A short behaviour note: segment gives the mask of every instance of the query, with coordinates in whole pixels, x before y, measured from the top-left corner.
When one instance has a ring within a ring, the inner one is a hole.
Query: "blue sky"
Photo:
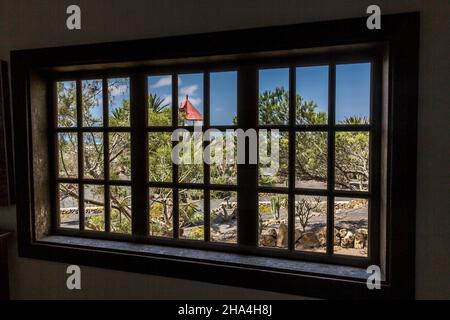
[[[369,117],[370,95],[370,63],[359,63],[357,64],[344,64],[336,66],[336,121],[340,123],[345,117],[354,116],[362,116]],[[308,101],[313,100],[318,106],[318,110],[327,112],[328,108],[328,66],[314,66],[310,67],[297,67],[296,89],[298,94]],[[273,90],[277,87],[283,87],[289,91],[289,72],[288,68],[279,68],[277,69],[266,69],[260,70],[259,77],[259,91],[260,93],[266,90]]]
[[[125,100],[130,100],[130,82],[129,78],[114,78],[112,79],[108,79],[109,103],[109,116],[111,116],[114,110],[122,106]]]
[[[263,69],[259,71],[259,94],[267,90],[270,91],[274,91],[276,87],[283,87],[287,92],[289,89],[289,68],[279,68],[275,69]]]
[[[336,123],[341,122],[345,117],[354,116],[363,116],[369,119],[370,107],[370,63],[360,63],[358,64],[345,64],[336,66]]]
[[[210,74],[210,103],[211,107],[210,116],[211,125],[233,125],[233,119],[237,114],[237,71],[231,71],[229,72],[219,72]]]
[[[329,66],[313,66],[311,67],[298,67],[296,70],[296,85],[297,95],[300,95],[304,100],[309,101],[314,101],[318,107],[317,111],[324,112],[328,113],[328,90]]]
[[[341,122],[345,117],[356,116],[362,116],[369,117],[370,107],[370,63],[359,63],[357,64],[342,64],[336,66],[336,123]],[[211,125],[231,125],[237,111],[237,71],[219,72],[210,74],[210,81]],[[313,66],[311,67],[297,67],[297,93],[308,101],[312,100],[317,103],[319,111],[328,111],[328,66]],[[178,79],[179,85],[179,103],[181,104],[187,95],[196,108],[203,114],[203,74],[180,74]],[[268,90],[273,90],[277,87],[284,87],[287,91],[289,87],[289,68],[280,68],[278,69],[266,69],[260,70],[259,79],[259,93]],[[171,76],[148,76],[148,91],[164,98],[167,104],[172,105]],[[123,100],[129,100],[129,78],[120,79],[107,79],[110,83],[115,81],[116,85],[110,91],[110,113],[116,108],[122,104]],[[92,111],[93,115],[101,119],[102,115],[101,98],[99,96],[96,107]],[[67,81],[63,83],[66,90],[75,83]]]
[[[203,76],[202,72],[197,74],[180,74],[178,77],[178,96],[179,94],[178,100],[180,106],[184,100],[185,100],[187,94],[191,102],[202,115],[204,114],[203,109],[203,95],[204,97],[203,88]]]
[[[169,108],[172,106],[172,75],[163,75],[161,76],[152,76],[148,77],[148,91],[149,95],[151,94],[155,94],[164,100],[164,104],[167,104]]]
[[[232,71],[228,72],[215,72],[210,74],[210,84],[211,124],[216,125],[231,125],[233,120],[237,113],[237,72]],[[178,87],[179,96],[178,98],[180,106],[188,94],[191,102],[202,115],[204,106],[203,97],[204,92],[203,83],[203,74],[180,74],[178,78]],[[165,102],[170,105],[172,104],[171,92],[172,86],[171,76],[167,75],[163,76],[150,76],[148,79],[148,89],[149,93],[157,95],[164,98]]]

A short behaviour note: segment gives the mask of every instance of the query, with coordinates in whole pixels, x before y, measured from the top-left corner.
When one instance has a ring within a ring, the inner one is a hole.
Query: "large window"
[[[383,15],[383,29],[367,30],[366,17],[345,20],[83,46],[15,51],[11,53],[17,187],[18,253],[24,257],[144,273],[325,298],[414,298],[414,268],[415,192],[419,14]],[[378,265],[381,272],[381,290],[367,290],[367,265]],[[172,155],[180,142],[187,147]]]
[[[154,73],[151,69],[118,77],[99,74],[93,79],[81,75],[69,80],[55,80],[55,134],[57,163],[55,186],[57,232],[86,236],[93,234],[102,237],[139,236],[149,242],[237,251],[242,251],[243,244],[260,254],[356,264],[367,264],[378,259],[372,241],[378,242],[378,230],[372,227],[371,219],[377,219],[378,188],[372,167],[378,158],[379,142],[375,136],[379,125],[372,94],[374,65],[369,56],[365,59],[302,65],[302,59],[292,59],[285,66],[255,65],[246,72],[240,72],[238,67],[225,69],[169,68],[164,73]],[[248,153],[245,163],[238,162],[240,125],[244,124],[248,128],[255,123],[253,141],[250,130],[245,133],[247,145],[242,148]],[[239,101],[248,96],[256,104],[249,108]],[[256,203],[254,214],[246,212],[244,203]],[[255,173],[255,188],[251,188],[249,170]],[[255,238],[240,239],[239,234],[256,234]],[[246,122],[238,118],[247,111],[251,113]],[[248,167],[251,158],[257,159],[257,166]],[[245,91],[252,87],[258,89],[253,92]],[[242,167],[247,174],[238,174]]]

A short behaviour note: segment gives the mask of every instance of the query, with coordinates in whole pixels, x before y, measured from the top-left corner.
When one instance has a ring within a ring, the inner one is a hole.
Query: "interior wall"
[[[234,0],[222,1],[200,0],[183,1],[169,0],[75,0],[0,0],[0,59],[9,60],[9,50],[135,39],[255,27],[347,18],[365,16],[367,5],[376,4],[380,6],[383,14],[417,11],[421,11],[421,28],[418,139],[417,194],[410,197],[412,201],[417,201],[416,272],[416,298],[450,298],[450,232],[449,177],[448,172],[450,160],[449,133],[450,106],[448,85],[449,81],[449,0],[380,0],[376,1],[356,0]],[[244,299],[286,299],[295,297],[276,293],[229,287],[190,281],[82,267],[82,291],[67,291],[65,284],[65,264],[21,258],[17,257],[16,243],[12,241],[10,259],[12,297],[17,299],[80,298],[96,298],[193,299],[197,298]],[[78,31],[68,31],[65,25],[67,5],[79,4],[82,11],[82,29]],[[15,207],[0,208],[0,229],[16,230]]]

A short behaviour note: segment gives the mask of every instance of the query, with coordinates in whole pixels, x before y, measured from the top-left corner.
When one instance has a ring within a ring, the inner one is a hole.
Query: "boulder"
[[[260,245],[264,247],[275,247],[276,245],[276,238],[273,237],[269,235],[262,235],[261,238]]]
[[[277,233],[276,229],[272,228],[268,230],[267,235],[268,235],[274,238],[277,238]]]
[[[276,230],[272,228],[273,229],[269,229],[267,233],[262,235],[261,234],[260,244],[261,246],[270,247],[275,247],[277,244],[277,234]]]
[[[301,249],[310,249],[315,248],[320,246],[320,242],[315,232],[309,231],[303,233],[298,242],[298,247]]]
[[[357,229],[355,233],[355,238],[354,247],[357,249],[362,249],[367,246],[368,232],[368,230],[363,228],[361,229]]]
[[[349,231],[348,231],[345,237],[341,238],[341,247],[344,248],[353,248],[354,246],[355,237],[353,233]]]
[[[277,238],[277,246],[280,247],[287,247],[288,241],[288,228],[286,224],[285,223],[281,223],[279,227]]]
[[[341,243],[341,239],[339,235],[339,230],[336,228],[334,228],[334,246],[340,246]]]
[[[344,238],[347,234],[348,230],[344,228],[342,229],[340,229],[339,232],[339,236],[340,238]]]
[[[323,227],[318,230],[317,235],[320,245],[320,246],[325,247],[326,247],[327,241],[327,232],[326,227]]]

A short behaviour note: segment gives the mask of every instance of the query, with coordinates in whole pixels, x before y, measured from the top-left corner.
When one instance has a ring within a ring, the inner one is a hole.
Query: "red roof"
[[[203,120],[203,116],[200,113],[195,107],[189,100],[188,96],[186,96],[186,98],[182,104],[179,110],[183,112],[185,112],[186,118],[186,120],[193,121],[201,121]]]

